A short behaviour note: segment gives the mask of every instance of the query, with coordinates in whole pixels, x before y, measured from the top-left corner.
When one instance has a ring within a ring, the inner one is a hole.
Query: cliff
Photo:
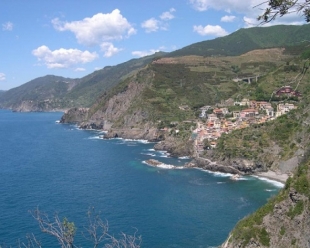
[[[287,180],[285,187],[276,197],[272,199],[264,206],[251,215],[245,218],[238,223],[225,242],[221,247],[224,248],[247,247],[251,248],[258,247],[310,247],[310,222],[309,218],[310,214],[310,174],[309,172],[310,164],[309,160],[296,170],[294,177]]]

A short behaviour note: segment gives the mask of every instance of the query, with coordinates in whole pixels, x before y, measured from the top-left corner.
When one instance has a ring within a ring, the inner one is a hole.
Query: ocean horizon
[[[203,170],[182,167],[190,159],[186,157],[176,158],[172,157],[165,151],[157,151],[153,149],[154,144],[143,140],[117,139],[102,139],[103,132],[92,130],[81,130],[75,125],[57,123],[61,116],[61,112],[43,113],[17,113],[6,110],[0,110],[0,180],[2,184],[0,191],[0,210],[0,246],[4,244],[15,246],[18,240],[25,240],[26,235],[32,233],[41,241],[43,247],[59,247],[56,239],[40,232],[38,225],[29,212],[37,207],[51,217],[56,213],[62,218],[66,217],[70,221],[74,222],[77,229],[75,243],[83,248],[91,246],[81,233],[87,223],[87,210],[93,206],[109,224],[110,232],[117,237],[122,232],[131,235],[135,233],[142,236],[141,247],[214,247],[223,243],[236,223],[245,216],[255,211],[277,193],[283,185],[279,182],[248,176],[242,177],[236,181],[230,179],[230,174],[212,172]],[[165,164],[174,166],[151,167],[144,162],[149,159],[155,159]]]

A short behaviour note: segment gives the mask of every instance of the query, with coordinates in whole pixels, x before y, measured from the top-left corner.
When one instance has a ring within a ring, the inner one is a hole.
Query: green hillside
[[[67,105],[62,101],[58,100],[65,96],[70,89],[79,83],[79,79],[71,79],[52,75],[48,75],[43,77],[37,78],[27,83],[15,88],[9,90],[5,92],[0,95],[0,108],[13,108],[17,105],[24,101],[33,101],[40,102],[48,100],[53,102],[51,107],[56,107],[61,108]]]
[[[115,66],[108,66],[100,70],[98,70],[82,78],[80,83],[70,92],[67,94],[66,98],[76,102],[78,105],[87,107],[91,106],[98,97],[105,92],[106,92],[116,85],[121,81],[132,75],[139,69],[143,67],[154,59],[158,57],[162,56],[166,53],[159,52],[152,55],[137,59],[133,59]]]
[[[204,41],[190,45],[179,50],[169,53],[169,57],[193,55],[206,56],[234,56],[243,54],[252,50],[259,49],[289,46],[298,44],[303,41],[310,39],[310,26],[307,24],[302,26],[293,26],[281,25],[269,27],[257,27],[245,29],[241,29],[229,35],[211,40]]]
[[[100,95],[109,90],[116,85],[122,80],[134,74],[138,69],[143,67],[159,56],[161,56],[165,53],[156,53],[156,54],[138,59],[133,59],[124,63],[114,66],[108,66],[100,70],[98,70],[80,79],[72,79],[49,75],[37,78],[20,86],[0,94],[0,108],[7,108],[14,109],[18,108],[26,101],[32,101],[30,106],[24,111],[46,111],[54,109],[62,109],[74,107],[88,107],[92,105]]]

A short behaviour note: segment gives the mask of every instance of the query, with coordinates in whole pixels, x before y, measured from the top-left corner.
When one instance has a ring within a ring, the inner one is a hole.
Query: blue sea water
[[[58,247],[57,241],[45,234],[41,234],[38,225],[29,212],[37,207],[51,216],[57,212],[61,218],[65,216],[77,226],[77,244],[84,247],[91,247],[81,234],[86,224],[87,210],[92,207],[101,212],[102,218],[108,220],[110,232],[117,236],[120,232],[131,234],[137,229],[142,238],[142,247],[210,247],[220,245],[227,237],[229,232],[239,220],[261,206],[280,189],[280,185],[250,177],[246,177],[238,181],[232,181],[228,175],[211,173],[196,169],[162,169],[148,166],[143,161],[153,158],[169,164],[181,166],[189,160],[169,157],[163,152],[153,151],[153,143],[117,139],[107,140],[99,138],[100,132],[80,130],[75,126],[54,123],[61,118],[62,113],[15,113],[0,109],[0,244],[15,245],[18,239],[24,240],[26,234],[33,233],[42,241],[44,247]]]

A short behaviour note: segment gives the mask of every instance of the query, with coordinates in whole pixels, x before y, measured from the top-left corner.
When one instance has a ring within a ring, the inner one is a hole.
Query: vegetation
[[[268,201],[265,205],[249,216],[238,222],[231,234],[233,238],[230,238],[230,242],[234,242],[237,240],[241,243],[241,247],[246,247],[249,243],[251,239],[257,240],[264,246],[270,247],[270,237],[267,230],[263,223],[263,218],[268,215],[272,215],[276,205],[288,200],[291,191],[297,190],[301,195],[306,196],[308,200],[304,200],[300,199],[297,203],[292,205],[286,212],[287,216],[291,219],[293,219],[297,216],[303,214],[307,207],[309,207],[309,201],[310,197],[309,193],[310,167],[310,162],[309,157],[306,162],[298,168],[298,172],[296,172],[295,176],[287,181],[285,186],[278,195]],[[280,236],[283,236],[287,234],[289,226],[287,228],[281,225],[279,232]],[[294,245],[297,241],[295,238]],[[301,189],[299,185],[303,185]],[[278,234],[273,234],[271,235],[275,236]]]
[[[281,17],[288,14],[293,13],[298,13],[302,12],[302,14],[305,18],[306,22],[310,22],[310,4],[308,0],[297,1],[293,0],[269,0],[268,2],[267,0],[268,6],[262,15],[261,15],[257,18],[263,22],[261,23],[267,23],[272,21],[278,17]],[[265,1],[261,4],[266,3]]]
[[[248,29],[241,29],[227,36],[215,39],[196,43],[175,51],[166,55],[168,57],[172,57],[192,55],[205,56],[237,56],[253,50],[287,46],[291,45],[295,45],[299,43],[303,40],[309,40],[309,31],[310,27],[309,25],[297,26],[292,26],[278,25],[280,26],[264,27],[256,27]]]
[[[87,247],[124,248],[139,248],[142,241],[141,236],[137,236],[135,231],[134,235],[128,235],[123,233],[117,238],[110,234],[108,223],[102,220],[99,213],[95,212],[94,208],[89,208],[87,215],[88,222],[81,234],[89,243]],[[61,219],[58,214],[55,214],[51,220],[46,213],[42,213],[38,208],[31,212],[32,215],[37,222],[42,232],[46,233],[55,238],[56,238],[61,248],[73,248],[82,247],[76,243],[75,238],[78,230],[73,222],[69,222],[67,218]],[[31,248],[41,248],[45,245],[39,241],[34,235],[27,235],[27,242],[18,242],[18,247]]]

